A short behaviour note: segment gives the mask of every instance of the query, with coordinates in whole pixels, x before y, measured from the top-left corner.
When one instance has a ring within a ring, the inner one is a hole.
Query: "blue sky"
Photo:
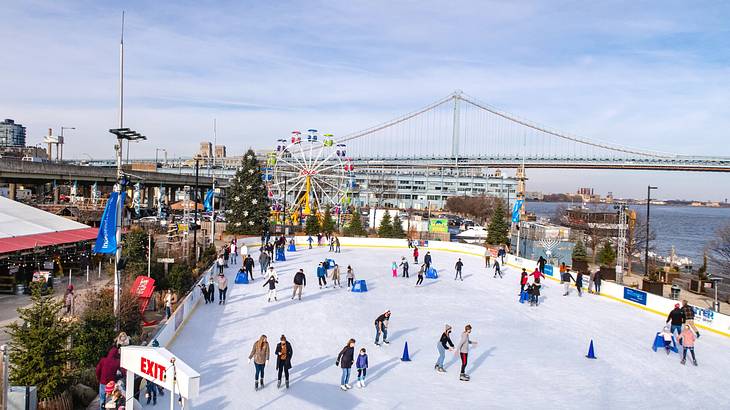
[[[119,22],[122,8],[127,11],[125,124],[146,133],[151,140],[132,147],[132,154],[152,158],[156,147],[166,148],[172,156],[190,156],[201,140],[212,138],[212,118],[218,119],[218,140],[236,154],[251,146],[264,149],[293,129],[315,127],[340,135],[376,124],[425,105],[459,89],[501,109],[566,132],[630,146],[690,154],[730,156],[727,140],[730,114],[730,2],[713,2],[451,1],[250,2],[234,1],[121,2],[32,0],[4,2],[0,41],[4,55],[0,62],[0,116],[26,124],[30,143],[39,142],[48,127],[72,126],[65,152],[78,157],[112,157],[112,141],[106,130],[116,126]],[[730,184],[726,175],[646,173],[580,173],[532,170],[531,189],[571,191],[580,186],[595,186],[599,191],[640,196],[648,182],[665,187],[658,195],[669,198],[725,199]]]

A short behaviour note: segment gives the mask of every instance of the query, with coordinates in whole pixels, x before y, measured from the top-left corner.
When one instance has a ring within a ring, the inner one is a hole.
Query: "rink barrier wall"
[[[601,296],[666,318],[677,302],[673,300],[612,282],[603,280],[601,288]],[[201,298],[200,292],[192,291],[173,313],[173,323],[166,323],[158,332],[157,336],[161,346],[171,343],[179,331],[197,306]],[[341,247],[404,249],[403,255],[410,260],[413,251],[407,247],[406,239],[367,238],[359,237],[339,237]],[[695,326],[730,338],[730,316],[694,306],[695,314]],[[452,252],[483,258],[486,250],[484,246],[444,241],[421,241],[420,255],[421,259],[428,250]],[[506,254],[505,265],[531,272],[537,267],[537,261]],[[244,244],[252,249],[258,249],[262,243],[259,237],[239,238],[239,244]],[[298,251],[308,248],[307,236],[294,236]],[[552,275],[546,274],[547,279],[560,283],[559,270],[554,266]],[[585,277],[583,287],[587,290],[588,281]],[[313,235],[313,247],[317,247],[316,239]],[[323,243],[322,248],[330,246]],[[201,281],[207,276],[203,274]]]

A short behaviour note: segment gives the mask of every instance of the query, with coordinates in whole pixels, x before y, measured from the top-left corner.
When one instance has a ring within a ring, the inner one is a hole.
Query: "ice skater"
[[[695,333],[696,337],[699,338],[700,334],[696,327],[694,323],[694,319],[695,315],[693,307],[689,305],[687,300],[682,300],[682,306],[681,310],[684,315],[685,321],[684,323],[690,326]]]
[[[545,276],[542,272],[541,273],[537,267],[536,266],[535,270],[529,275],[533,277],[533,281],[537,284],[539,284],[541,279],[541,278],[545,278]]]
[[[429,250],[424,257],[424,262],[426,265],[426,269],[430,268],[432,263],[432,258]]]
[[[330,237],[329,242],[329,252],[334,252],[335,250],[335,244],[334,237]]]
[[[434,369],[438,372],[445,373],[446,371],[444,368],[445,351],[454,351],[454,344],[451,339],[450,336],[452,329],[450,325],[446,324],[445,326],[445,330],[440,337],[439,341],[437,344],[437,348],[439,355],[436,363]]]
[[[669,355],[671,350],[672,340],[673,336],[669,326],[664,326],[664,327],[660,333],[664,343],[664,347],[666,351],[667,355]]]
[[[677,302],[674,307],[674,308],[669,314],[667,318],[666,323],[671,325],[671,333],[677,333],[677,335],[681,334],[682,330],[682,326],[685,320],[684,314],[680,308],[680,306]]]
[[[245,259],[243,261],[243,267],[250,278],[252,281],[254,277],[253,273],[253,270],[255,266],[254,259],[249,255],[247,255]]]
[[[271,262],[271,257],[268,252],[264,251],[260,252],[259,258],[259,264],[262,277],[266,272]]]
[[[347,284],[348,288],[352,288],[352,286],[354,286],[355,275],[351,265],[348,265],[347,270],[346,276],[347,280]]]
[[[219,302],[219,304],[225,304],[227,291],[228,281],[225,275],[221,273],[218,277]]]
[[[485,257],[485,268],[489,268],[490,266],[491,252],[489,248],[485,248],[484,259]]]
[[[231,244],[230,247],[230,263],[234,265],[237,264],[238,247],[234,240]]]
[[[393,261],[391,265],[392,277],[395,278],[397,277],[398,264],[394,261]]]
[[[540,291],[541,285],[537,282],[533,282],[532,284],[528,286],[528,293],[530,297],[530,306],[537,306],[539,305],[539,301]]]
[[[269,289],[268,294],[268,302],[271,302],[272,295],[273,297],[275,302],[277,299],[276,285],[278,282],[278,280],[275,274],[271,274],[263,285],[264,288],[268,285]]]
[[[339,237],[335,237],[335,253],[341,253],[341,246],[340,242]]]
[[[324,267],[322,262],[321,261],[318,265],[316,272],[320,289],[325,288],[327,287],[326,274],[326,268]]]
[[[400,266],[402,270],[402,277],[407,278],[409,278],[409,265],[405,256],[403,256],[401,260]]]
[[[292,345],[287,340],[285,335],[281,335],[280,341],[275,350],[276,360],[276,368],[278,372],[277,380],[277,388],[281,388],[282,374],[283,371],[285,378],[285,385],[288,390],[289,386],[289,370],[291,367],[291,360],[293,353]]]
[[[498,249],[497,257],[500,258],[501,262],[501,264],[504,264],[504,259],[506,255],[506,251],[504,247],[500,247],[499,251]]]
[[[459,258],[455,265],[456,273],[454,280],[461,279],[459,280],[463,281],[462,274],[463,263],[461,260],[461,258]]]
[[[211,272],[208,282],[208,293],[210,301],[210,303],[214,303],[215,301],[215,281],[213,272]]]
[[[569,295],[570,287],[571,280],[575,281],[575,280],[570,273],[567,270],[561,273],[561,282],[564,286],[564,291],[563,296],[567,296]]]
[[[683,352],[681,364],[685,365],[687,356],[687,351],[690,351],[692,358],[692,362],[694,366],[698,366],[695,354],[694,344],[696,339],[696,336],[689,325],[684,325],[684,329],[679,337],[679,341],[683,348]]]
[[[365,387],[365,380],[367,372],[368,364],[368,357],[365,348],[361,348],[358,356],[356,362],[357,375],[358,385],[361,389]]]
[[[594,279],[595,293],[596,295],[600,295],[601,289],[602,275],[600,271],[601,270],[597,271],[596,271]]]
[[[249,364],[253,358],[255,369],[255,390],[258,390],[264,387],[264,371],[266,363],[269,359],[270,355],[270,350],[266,335],[261,335],[259,339],[254,344],[248,358]]]
[[[544,273],[544,268],[547,262],[547,260],[541,255],[537,261],[539,271],[542,273]]]
[[[337,264],[336,263],[332,271],[332,273],[331,279],[332,279],[333,288],[337,287],[341,288],[340,273],[339,265]]]
[[[217,265],[219,273],[220,274],[222,274],[224,271],[225,264],[226,264],[223,254],[220,254],[217,260]]]
[[[498,260],[496,259],[495,259],[493,267],[494,269],[494,276],[492,277],[496,278],[498,274],[501,279],[503,276],[503,275],[500,268],[500,264]]]
[[[205,304],[208,304],[210,301],[206,285],[203,283],[202,282],[199,286],[205,302]]]
[[[299,270],[294,276],[293,283],[294,281],[292,296],[292,301],[298,292],[298,299],[301,300],[302,292],[303,289],[306,285],[306,277],[303,269],[299,269]]]
[[[413,251],[414,264],[418,264],[418,258],[419,254],[418,247],[416,246],[414,246]]]
[[[424,276],[426,269],[426,267],[425,262],[420,268],[418,272],[417,273],[417,281],[415,285],[416,287],[421,285],[423,282]]]
[[[470,340],[470,336],[472,329],[471,325],[467,324],[464,331],[461,336],[461,339],[459,344],[458,351],[461,361],[460,381],[469,381],[470,377],[465,372],[466,367],[468,362],[468,355],[471,344],[472,345],[476,346],[478,342]]]
[[[519,295],[523,295],[522,294],[525,290],[525,286],[527,285],[528,281],[528,275],[525,269],[523,268],[521,273],[520,282],[520,291]]]
[[[382,332],[383,338],[383,344],[390,344],[387,340],[389,319],[390,319],[391,314],[390,310],[388,310],[376,318],[375,322],[374,322],[376,330],[375,345],[380,346],[379,340]]]
[[[308,236],[307,240],[309,247],[309,249],[312,249],[313,239],[311,235],[309,236]]]
[[[582,297],[582,295],[583,273],[580,271],[576,272],[575,283],[578,293],[579,297]]]
[[[341,367],[342,371],[340,388],[344,391],[348,390],[352,387],[349,383],[350,371],[353,364],[354,358],[354,347],[356,342],[355,339],[350,339],[346,345],[339,353],[336,360],[336,366]]]

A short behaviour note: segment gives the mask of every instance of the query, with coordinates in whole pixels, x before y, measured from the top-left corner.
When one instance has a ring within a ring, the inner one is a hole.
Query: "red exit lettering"
[[[140,371],[145,374],[153,378],[158,380],[165,381],[166,377],[165,376],[166,367],[159,364],[151,360],[144,357],[141,357]]]

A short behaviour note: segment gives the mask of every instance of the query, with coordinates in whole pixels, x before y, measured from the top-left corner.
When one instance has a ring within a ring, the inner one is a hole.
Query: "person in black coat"
[[[445,352],[446,350],[453,351],[454,345],[450,338],[451,330],[452,330],[451,326],[447,324],[445,327],[445,331],[443,332],[437,345],[439,356],[435,365],[435,370],[439,372],[446,372],[443,366],[444,366]]]
[[[685,315],[680,308],[680,304],[675,304],[674,308],[669,314],[667,318],[667,323],[671,325],[671,333],[675,333],[675,332],[679,335],[682,331],[682,326],[686,319]]]
[[[430,252],[427,252],[424,258],[424,262],[426,266],[426,270],[428,270],[430,267],[432,262],[432,258],[430,254]]]
[[[350,371],[354,361],[354,348],[356,343],[355,339],[350,339],[345,347],[341,351],[338,355],[336,361],[336,366],[340,366],[342,370],[341,383],[341,389],[344,390],[350,389],[352,387],[349,383]]]
[[[255,265],[253,258],[249,255],[247,255],[243,262],[243,266],[245,270],[249,276],[252,281],[254,277],[253,274],[253,269]]]
[[[294,285],[293,287],[293,291],[291,299],[293,300],[296,294],[298,293],[298,299],[301,300],[302,291],[304,286],[306,286],[306,278],[305,274],[301,268],[295,275],[293,281]]]
[[[582,296],[583,273],[580,271],[578,271],[576,275],[575,282],[579,297]]]
[[[547,260],[541,256],[540,256],[537,262],[538,264],[538,268],[541,273],[544,273],[544,268],[546,264]]]
[[[285,335],[281,335],[280,342],[275,349],[276,361],[276,368],[278,372],[278,380],[277,387],[281,388],[282,371],[285,376],[285,385],[288,390],[289,386],[289,370],[291,367],[291,360],[293,352],[292,346],[286,339]]]
[[[602,278],[600,270],[595,273],[594,280],[595,293],[598,295],[600,295],[600,290]]]

